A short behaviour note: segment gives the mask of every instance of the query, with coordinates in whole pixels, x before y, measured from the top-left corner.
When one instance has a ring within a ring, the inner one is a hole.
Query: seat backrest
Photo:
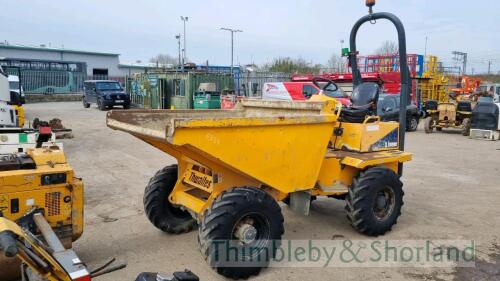
[[[425,104],[425,108],[428,110],[437,110],[438,108],[438,101],[434,100],[428,100]]]
[[[372,82],[364,82],[355,87],[350,97],[351,101],[353,107],[358,107],[369,108],[371,107],[376,108],[378,100],[380,90],[380,86],[376,83]]]
[[[467,101],[459,101],[457,105],[457,111],[473,112],[472,111],[472,107],[471,102]]]

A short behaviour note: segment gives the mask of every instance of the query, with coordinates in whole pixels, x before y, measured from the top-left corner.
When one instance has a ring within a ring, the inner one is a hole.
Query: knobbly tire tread
[[[197,226],[196,222],[187,211],[175,210],[168,198],[169,195],[173,189],[177,180],[178,169],[177,165],[170,165],[172,166],[167,166],[157,172],[150,180],[145,189],[143,200],[144,208],[147,217],[155,227],[167,233],[174,234],[186,233],[192,230]],[[172,213],[173,209],[177,213]]]
[[[211,265],[210,256],[210,248],[213,240],[224,240],[228,233],[224,230],[224,226],[233,222],[236,223],[239,218],[244,215],[244,211],[248,206],[252,207],[259,206],[260,210],[266,210],[267,214],[274,222],[270,222],[271,228],[271,235],[273,240],[280,240],[284,232],[284,228],[283,224],[284,220],[279,204],[266,192],[260,189],[251,187],[239,187],[230,189],[221,193],[211,204],[207,210],[199,225],[198,240],[201,253],[205,259],[217,273],[229,278],[236,279],[246,279],[254,275],[258,275],[263,267],[219,267]]]
[[[397,224],[397,220],[401,213],[401,208],[404,204],[403,199],[404,193],[402,188],[403,184],[400,180],[398,175],[388,168],[382,167],[372,167],[360,173],[359,177],[355,178],[352,186],[348,191],[345,201],[346,202],[345,209],[346,215],[354,229],[364,234],[371,236],[375,236],[382,235],[391,230],[392,226]],[[389,217],[384,222],[378,221],[373,213],[373,200],[377,193],[379,188],[387,185],[392,187],[395,195],[395,204],[394,209]]]

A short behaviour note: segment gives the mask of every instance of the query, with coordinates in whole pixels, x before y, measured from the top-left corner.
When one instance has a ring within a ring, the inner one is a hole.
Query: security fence
[[[84,80],[114,80],[120,82],[126,89],[136,84],[131,83],[136,78],[132,77],[100,75],[88,75],[82,72],[70,71],[37,70],[25,69],[20,69],[16,67],[3,67],[7,74],[19,76],[25,94],[65,94],[84,93]],[[234,82],[229,86],[224,86],[224,91],[233,92],[240,96],[245,96],[258,97],[262,95],[262,88],[264,83],[269,82],[277,82],[290,81],[291,75],[286,73],[271,72],[263,71],[238,71],[233,74]],[[197,77],[209,77],[210,75],[227,76],[231,74],[217,69],[209,71],[189,71],[189,73],[195,73]],[[138,104],[151,103],[151,101],[143,100],[148,98],[141,95],[135,95],[134,98]],[[168,73],[182,76],[182,72],[165,72],[163,73],[154,73],[146,74],[148,77],[152,75],[165,75]],[[137,89],[131,92],[129,88],[127,93],[137,92]]]
[[[279,82],[290,81],[292,75],[285,73],[276,72],[256,71],[246,71],[241,73],[235,73],[235,92],[241,96],[258,97],[262,96],[262,88],[264,83],[271,82]]]
[[[83,85],[85,80],[114,80],[119,81],[123,86],[125,82],[125,77],[113,77],[105,75],[98,75],[92,76],[82,72],[64,71],[29,70],[12,67],[5,67],[5,70],[8,75],[14,75],[19,77],[21,82],[22,87],[25,94],[66,94],[83,93]]]

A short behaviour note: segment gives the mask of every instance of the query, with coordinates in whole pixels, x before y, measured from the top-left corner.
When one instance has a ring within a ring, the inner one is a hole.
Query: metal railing
[[[252,72],[247,71],[235,74],[235,93],[240,96],[257,97],[262,97],[262,88],[264,83],[271,82],[279,82],[290,81],[291,78],[291,74],[274,72],[258,72],[254,71]]]
[[[33,70],[21,70],[14,68],[6,67],[5,70],[8,75],[13,75],[20,76],[21,84],[25,94],[29,95],[32,94],[68,94],[83,93],[84,89],[84,80],[114,80],[119,81],[123,86],[125,83],[125,77],[117,77],[105,75],[87,75],[86,73],[69,71],[55,71]]]

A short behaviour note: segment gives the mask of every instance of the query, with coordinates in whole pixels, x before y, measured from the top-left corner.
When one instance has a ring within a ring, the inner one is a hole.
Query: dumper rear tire
[[[401,213],[401,208],[403,204],[403,199],[404,193],[402,189],[403,185],[398,176],[394,171],[384,167],[373,167],[361,172],[359,176],[354,181],[346,197],[346,204],[345,209],[347,217],[353,227],[358,231],[366,235],[375,236],[381,235],[391,230],[392,226],[397,223],[397,220]]]
[[[200,224],[198,240],[200,245],[200,250],[210,266],[223,276],[234,279],[246,278],[259,273],[261,269],[267,267],[269,263],[276,255],[276,250],[281,244],[281,237],[284,232],[283,221],[284,221],[279,204],[266,192],[258,188],[246,187],[239,187],[224,192],[215,199],[207,210]],[[237,249],[229,252],[229,256],[225,255],[227,249]]]
[[[188,212],[182,210],[171,204],[168,198],[177,181],[178,173],[178,169],[177,165],[171,165],[159,170],[150,180],[146,187],[143,200],[145,212],[148,218],[155,227],[167,233],[176,234],[188,232],[192,230],[196,227],[196,222]]]

